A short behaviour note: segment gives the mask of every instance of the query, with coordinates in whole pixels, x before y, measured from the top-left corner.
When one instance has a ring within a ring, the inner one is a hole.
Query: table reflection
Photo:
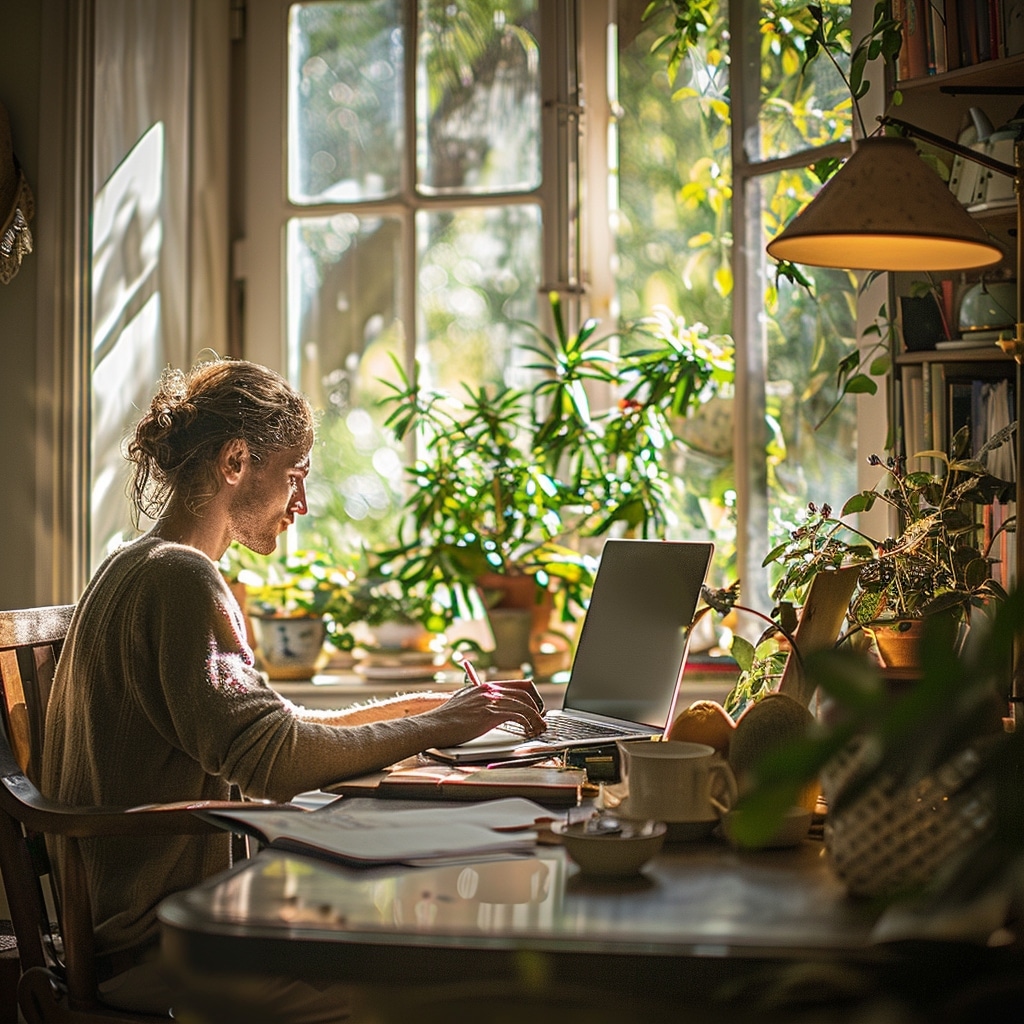
[[[280,856],[261,864],[260,868],[232,875],[214,889],[213,914],[221,922],[297,926],[343,930],[362,928],[427,932],[454,929],[487,933],[546,930],[551,927],[561,907],[566,867],[564,860],[555,854],[545,857],[506,858],[440,866],[360,870],[336,869],[345,879],[343,907],[337,904],[338,891],[320,865],[300,857]]]

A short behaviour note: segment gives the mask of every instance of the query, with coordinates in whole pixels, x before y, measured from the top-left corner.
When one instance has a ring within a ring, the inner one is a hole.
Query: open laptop
[[[609,743],[615,739],[661,735],[672,720],[689,641],[688,627],[693,618],[713,549],[710,543],[654,540],[610,539],[605,542],[561,709],[544,713],[550,729],[541,736],[529,740],[500,726],[460,746],[427,750],[431,756],[449,763],[479,763],[527,756],[534,753]],[[562,734],[566,728],[583,733],[575,737]]]

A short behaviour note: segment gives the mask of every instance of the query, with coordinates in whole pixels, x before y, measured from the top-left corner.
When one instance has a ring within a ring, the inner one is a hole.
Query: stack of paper
[[[550,812],[526,799],[511,798],[452,808],[367,809],[343,802],[313,812],[267,809],[214,810],[202,813],[225,828],[251,834],[272,847],[336,859],[354,865],[431,862],[532,849],[537,837],[533,827],[540,821],[550,820]]]

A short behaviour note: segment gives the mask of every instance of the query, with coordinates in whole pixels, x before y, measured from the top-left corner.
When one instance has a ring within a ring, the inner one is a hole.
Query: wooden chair
[[[61,806],[43,797],[37,788],[46,708],[56,664],[71,619],[73,605],[0,612],[0,863],[20,957],[19,1006],[28,1024],[98,1024],[130,1021],[153,1022],[163,1018],[119,1012],[98,1002],[92,914],[86,876],[77,839],[105,836],[204,834],[220,830],[179,806],[126,812],[126,808]],[[44,840],[45,834],[68,836],[66,874],[62,881],[63,900],[49,885],[55,915],[49,912],[43,888],[50,871]]]

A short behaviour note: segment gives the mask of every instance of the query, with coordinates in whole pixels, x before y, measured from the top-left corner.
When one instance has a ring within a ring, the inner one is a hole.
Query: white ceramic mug
[[[669,822],[703,822],[716,821],[731,808],[737,796],[735,779],[728,765],[710,745],[678,741],[643,741],[618,741],[620,756],[620,773],[628,791],[629,816]]]

